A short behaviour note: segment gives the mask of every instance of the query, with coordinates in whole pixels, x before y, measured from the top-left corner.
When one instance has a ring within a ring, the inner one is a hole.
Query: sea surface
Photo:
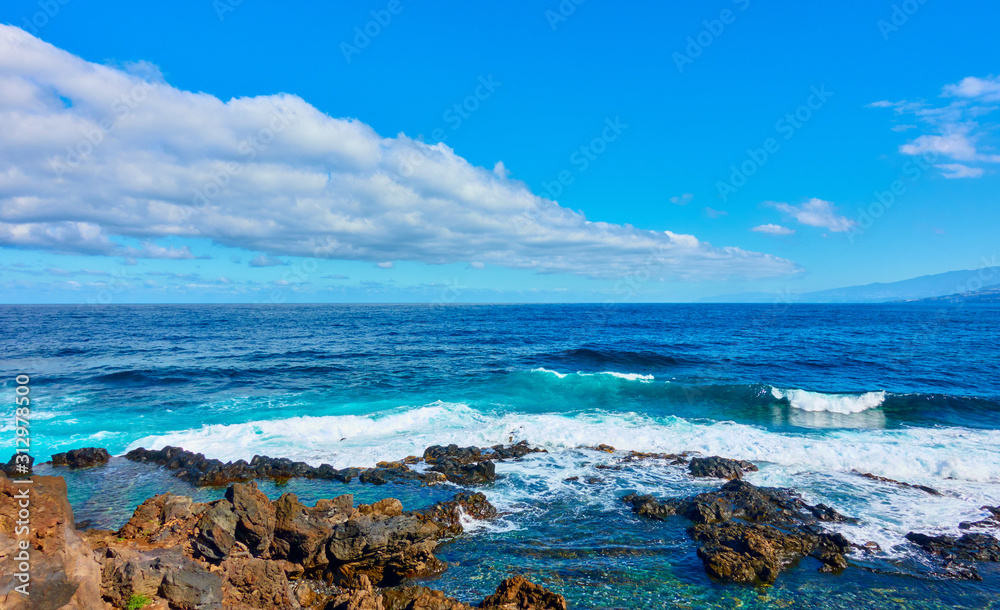
[[[495,523],[475,525],[438,553],[451,567],[430,585],[468,601],[481,599],[503,578],[520,572],[567,596],[573,608],[991,608],[1000,605],[1000,572],[995,564],[979,564],[983,582],[954,581],[934,575],[938,567],[905,541],[906,532],[958,533],[958,522],[983,518],[982,505],[1000,505],[1000,305],[224,305],[0,306],[0,374],[11,413],[15,375],[28,374],[33,401],[32,446],[37,461],[75,447],[102,446],[119,455],[132,448],[174,445],[224,460],[266,455],[348,467],[419,454],[431,444],[488,445],[525,440],[548,451],[496,466],[502,479],[481,489],[505,514]],[[632,491],[673,498],[716,488],[720,481],[692,479],[683,468],[650,461],[608,470],[626,450],[717,455],[754,461],[761,469],[747,477],[754,484],[795,488],[811,503],[825,503],[862,521],[835,527],[856,543],[877,542],[882,553],[851,556],[852,566],[840,575],[821,574],[812,558],[790,567],[771,588],[720,584],[706,577],[682,518],[659,523],[638,518],[619,499]],[[222,489],[192,489],[158,467],[115,460],[105,469],[65,472],[78,521],[118,528],[145,497],[168,489],[206,499],[221,497]],[[453,495],[456,487],[366,486],[322,480],[261,485],[272,498],[291,490],[308,500],[354,492],[358,502],[394,495],[413,509]],[[861,478],[858,471],[937,488],[942,496]],[[5,417],[0,427],[3,461],[13,453],[13,417]],[[587,449],[601,443],[615,446],[618,455]]]

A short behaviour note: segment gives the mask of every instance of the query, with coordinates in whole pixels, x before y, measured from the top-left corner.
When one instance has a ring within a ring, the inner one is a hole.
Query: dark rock
[[[438,537],[457,536],[463,532],[461,521],[463,515],[478,520],[489,520],[494,518],[498,515],[498,511],[486,498],[484,494],[480,493],[469,494],[465,493],[458,493],[452,500],[438,503],[431,507],[411,513],[423,520],[431,522],[439,527]]]
[[[495,593],[484,599],[479,607],[500,610],[567,610],[567,603],[563,597],[527,580],[521,576],[517,576],[501,581]]]
[[[12,479],[25,479],[31,476],[33,471],[34,457],[30,453],[14,454],[6,464],[0,465],[0,472]]]
[[[197,524],[199,533],[192,542],[192,546],[197,553],[206,559],[213,562],[220,562],[228,556],[236,542],[236,529],[238,518],[232,507],[231,503],[223,500],[211,504],[209,508],[203,513]]]
[[[769,488],[759,488],[739,479],[733,479],[715,492],[707,492],[690,498],[660,501],[651,496],[630,495],[623,498],[636,514],[650,518],[664,520],[675,514],[684,516],[697,524],[688,530],[693,539],[703,543],[697,552],[710,576],[734,582],[773,582],[782,568],[790,562],[810,554],[823,563],[821,571],[839,571],[848,566],[845,556],[853,546],[843,535],[824,532],[818,524],[822,522],[856,522],[825,505],[810,506],[792,491]]]
[[[692,458],[689,465],[689,470],[692,476],[697,477],[711,477],[731,480],[741,478],[744,472],[748,472],[757,471],[758,469],[755,465],[749,462],[724,458],[716,456],[704,458]]]
[[[491,482],[496,480],[495,465],[491,460],[477,462],[463,463],[446,458],[442,460],[437,460],[429,470],[443,474],[448,481],[462,485],[473,485]]]
[[[984,506],[980,509],[989,512],[990,516],[982,520],[974,522],[962,522],[959,524],[959,528],[964,530],[980,528],[1000,529],[1000,507]]]
[[[67,466],[71,468],[84,468],[97,466],[106,464],[109,460],[110,456],[107,450],[103,448],[82,448],[52,455],[52,464],[55,466]]]
[[[942,495],[938,490],[927,486],[902,482],[890,478],[878,476],[870,473],[866,473],[854,470],[853,473],[871,480],[888,483],[907,488],[911,488],[920,490],[931,495],[939,496]]]
[[[308,571],[325,568],[329,562],[325,550],[325,544],[335,526],[347,521],[353,512],[353,495],[344,495],[332,500],[319,500],[314,507],[308,507],[299,502],[295,494],[288,493],[281,496],[274,504],[276,511],[276,521],[271,549],[271,557],[283,559],[300,564]]]
[[[397,584],[405,577],[428,576],[441,572],[445,566],[433,554],[439,529],[436,525],[412,515],[389,516],[372,511],[368,514],[358,514],[334,527],[326,543],[326,552],[330,565],[327,570],[330,578],[342,586],[352,586],[357,583],[360,576],[365,575],[378,586]]]
[[[171,607],[181,610],[205,610],[222,608],[222,580],[219,575],[205,570],[193,562],[175,570],[169,570],[165,575],[158,591],[158,595],[169,601]]]
[[[906,539],[915,544],[927,552],[941,557],[947,560],[1000,562],[1000,541],[993,536],[983,533],[967,533],[959,537],[947,535],[933,536],[913,532],[906,534]]]
[[[227,490],[225,497],[233,506],[233,510],[237,518],[237,522],[235,531],[236,539],[245,544],[254,556],[258,556],[268,550],[271,544],[276,524],[276,509],[267,496],[258,490],[256,483],[252,482],[247,484],[236,483]]]

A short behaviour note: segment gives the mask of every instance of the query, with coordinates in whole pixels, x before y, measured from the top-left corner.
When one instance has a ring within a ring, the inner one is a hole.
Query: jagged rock
[[[433,523],[439,527],[438,537],[451,536],[457,536],[463,532],[461,521],[463,515],[479,520],[489,520],[495,518],[498,514],[497,509],[487,500],[485,495],[481,493],[468,494],[459,492],[452,500],[439,502],[433,506],[413,513],[419,518]]]
[[[567,610],[567,605],[564,597],[528,581],[522,575],[503,580],[497,588],[496,592],[483,600],[479,607],[500,610]]]
[[[118,607],[124,607],[133,595],[144,595],[151,598],[158,596],[171,599],[168,595],[187,599],[189,595],[182,595],[175,589],[161,595],[161,589],[168,574],[175,573],[184,573],[189,574],[205,571],[200,565],[184,555],[179,547],[140,550],[132,548],[104,548],[102,556],[102,592],[105,598]],[[190,580],[182,576],[178,582]]]
[[[225,500],[212,503],[208,509],[202,514],[197,524],[199,532],[192,542],[192,547],[199,555],[212,562],[220,562],[228,556],[236,543],[236,528],[238,519],[231,503]]]
[[[381,600],[383,610],[407,610],[411,609],[430,610],[471,610],[471,607],[452,598],[447,597],[443,592],[430,589],[426,587],[415,586],[396,589],[383,590]]]
[[[462,485],[473,485],[491,482],[496,480],[495,464],[490,460],[471,463],[461,463],[446,458],[435,463],[429,470],[443,474],[448,481]]]
[[[739,479],[733,479],[717,491],[703,493],[691,498],[660,501],[650,496],[629,495],[622,499],[632,505],[634,513],[650,518],[664,520],[674,515],[682,515],[697,524],[688,530],[693,539],[703,543],[698,552],[709,574],[721,579],[737,582],[772,582],[787,562],[811,554],[823,563],[822,571],[840,571],[848,565],[845,556],[853,546],[843,535],[824,532],[818,524],[822,522],[857,522],[824,505],[809,506],[794,492],[771,488],[759,488]]]
[[[362,512],[359,507],[359,512],[344,522],[334,527],[326,543],[326,552],[330,565],[327,572],[332,579],[342,586],[353,586],[361,575],[368,576],[371,581],[380,586],[396,584],[405,577],[430,575],[443,571],[444,565],[433,554],[439,529],[436,525],[412,515],[390,516],[373,511]]]
[[[34,457],[28,453],[21,454],[13,454],[6,464],[0,465],[0,473],[14,479],[24,479],[30,477],[33,471]]]
[[[286,559],[292,562],[301,564],[307,570],[318,568],[323,569],[329,562],[325,549],[326,541],[336,525],[346,522],[353,513],[353,495],[343,495],[331,500],[327,499],[319,500],[314,507],[308,507],[299,502],[295,494],[285,493],[274,504],[276,511],[276,520],[271,548],[272,557]]]
[[[755,465],[747,461],[735,460],[714,456],[703,458],[693,457],[689,464],[689,471],[693,477],[711,477],[731,480],[741,478],[743,473],[757,471],[758,469]]]
[[[39,608],[99,609],[105,607],[101,598],[101,566],[94,557],[90,546],[74,527],[73,513],[67,498],[65,480],[61,477],[33,476],[33,483],[17,485],[11,479],[0,477],[0,542],[0,562],[3,566],[4,577],[0,582],[0,607],[12,610],[25,610]],[[29,595],[25,596],[14,588],[23,584],[17,575],[18,555],[23,549],[19,545],[18,520],[25,489],[30,498],[30,529],[26,537],[19,537],[29,545],[30,569]]]
[[[222,608],[222,579],[218,574],[208,571],[193,563],[189,563],[178,569],[168,571],[164,576],[163,581],[157,594],[170,602],[171,607],[181,610],[213,610]]]
[[[862,472],[854,470],[853,472],[859,476],[872,480],[880,482],[888,483],[907,488],[911,488],[920,490],[931,495],[939,496],[942,495],[939,491],[928,486],[907,483],[869,473]]]
[[[105,464],[109,461],[110,456],[107,450],[103,448],[81,448],[62,453],[57,453],[52,456],[52,462],[53,466],[67,466],[70,468],[83,468],[99,466]]]
[[[948,560],[1000,562],[1000,541],[993,536],[983,533],[967,533],[959,537],[947,535],[933,536],[912,532],[906,534],[906,539],[912,542],[927,552],[941,557]]]
[[[983,528],[1000,529],[1000,507],[984,506],[980,509],[989,512],[990,516],[982,520],[974,522],[962,522],[959,524],[959,528],[965,530],[977,528]]]
[[[294,606],[291,586],[281,562],[254,558],[235,558],[231,557],[221,564],[223,579],[223,606],[229,610],[287,608]]]
[[[235,534],[237,539],[248,547],[249,551],[255,556],[259,556],[270,548],[276,524],[276,510],[274,505],[265,494],[259,491],[255,482],[247,484],[234,484],[227,490],[225,497],[233,506],[233,510],[237,518]]]

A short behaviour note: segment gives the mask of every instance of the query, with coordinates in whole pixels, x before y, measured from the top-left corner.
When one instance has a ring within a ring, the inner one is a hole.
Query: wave
[[[654,376],[650,374],[630,373],[624,373],[612,371],[606,371],[594,373],[587,373],[578,371],[576,375],[584,377],[591,377],[599,375],[605,375],[624,380],[633,381],[649,382],[655,380]],[[560,379],[566,378],[569,374],[540,367],[531,370],[531,372],[545,373],[553,375]]]
[[[771,395],[778,400],[787,400],[792,407],[811,412],[827,412],[843,414],[853,414],[858,413],[881,406],[886,398],[886,391],[868,392],[860,395],[852,394],[827,394],[797,389],[783,389],[771,387]]]

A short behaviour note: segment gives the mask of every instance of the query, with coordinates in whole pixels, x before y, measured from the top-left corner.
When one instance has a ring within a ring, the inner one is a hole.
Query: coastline
[[[503,516],[478,490],[497,482],[496,465],[546,452],[525,442],[488,447],[430,446],[421,454],[365,468],[336,469],[258,455],[249,462],[222,463],[178,448],[138,449],[116,458],[101,448],[83,448],[55,455],[52,462],[35,466],[35,507],[50,533],[36,533],[33,552],[54,572],[68,575],[77,607],[92,607],[97,598],[108,608],[127,608],[130,600],[147,600],[146,608],[423,608],[458,609],[471,607],[533,610],[566,609],[565,592],[513,573],[482,601],[455,597],[425,586],[449,569],[434,551]],[[612,456],[618,468],[640,465],[683,471],[686,477],[713,482],[709,491],[682,499],[632,493],[619,498],[639,518],[653,522],[683,521],[690,524],[686,531],[707,575],[724,587],[768,587],[807,558],[833,579],[861,567],[866,556],[882,551],[873,541],[850,540],[827,526],[860,520],[825,504],[809,505],[795,490],[760,487],[743,480],[759,468],[751,462],[711,456],[618,451],[606,444],[582,449]],[[221,499],[202,503],[166,490],[141,502],[119,529],[95,529],[73,521],[63,476],[83,472],[100,475],[101,469],[121,460],[168,472],[170,477],[202,489],[224,491]],[[913,532],[906,537],[934,568],[929,574],[936,579],[981,580],[980,568],[992,575],[1000,558],[1000,507],[984,507],[985,519],[958,525],[969,532],[960,537]],[[258,488],[258,480],[284,484],[294,479],[333,481],[385,490],[389,495],[369,504],[355,504],[353,493],[319,499],[310,508],[290,492],[272,500]],[[431,491],[451,497],[415,510],[391,495],[401,488],[418,495]],[[858,471],[860,477],[889,486],[915,489],[932,497],[941,493],[933,489]],[[13,511],[13,487],[4,472],[3,511]],[[43,595],[65,596],[69,588],[63,583]],[[598,486],[602,481],[570,477],[567,482]],[[53,580],[42,574],[42,588]]]

